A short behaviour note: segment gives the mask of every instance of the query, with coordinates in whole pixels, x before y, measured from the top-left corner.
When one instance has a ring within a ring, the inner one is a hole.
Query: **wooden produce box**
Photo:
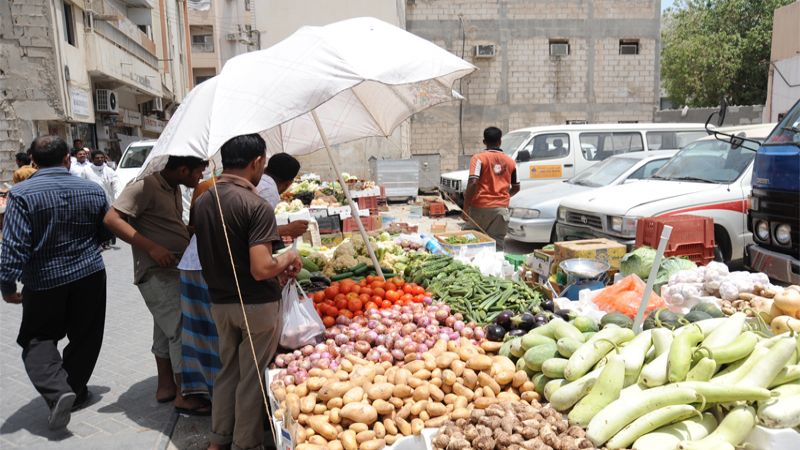
[[[567,259],[580,258],[592,259],[606,262],[610,265],[611,269],[619,269],[621,259],[626,253],[626,246],[610,239],[601,238],[594,239],[558,242],[555,243],[555,249],[556,263]]]
[[[477,254],[486,249],[491,249],[493,252],[496,248],[496,242],[490,237],[477,231],[468,230],[462,231],[433,234],[446,253],[452,256],[465,256],[469,257]],[[477,240],[474,242],[463,244],[451,244],[446,241],[447,238],[452,236],[461,236],[469,238],[471,237]]]

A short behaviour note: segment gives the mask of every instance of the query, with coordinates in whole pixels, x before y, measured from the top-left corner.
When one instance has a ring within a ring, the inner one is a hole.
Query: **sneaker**
[[[71,410],[76,398],[76,394],[72,392],[67,392],[69,393],[62,394],[51,409],[48,419],[48,425],[51,430],[56,430],[65,428],[70,420],[71,414]]]

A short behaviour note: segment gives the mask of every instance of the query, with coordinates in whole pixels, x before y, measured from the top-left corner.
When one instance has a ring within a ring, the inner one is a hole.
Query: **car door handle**
[[[573,164],[564,164],[565,169],[566,168],[570,168],[573,167]]]

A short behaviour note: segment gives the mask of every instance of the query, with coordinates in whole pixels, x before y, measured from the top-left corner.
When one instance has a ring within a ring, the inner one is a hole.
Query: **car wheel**
[[[722,251],[719,246],[715,246],[714,249],[714,261],[719,262],[724,262],[724,259]]]

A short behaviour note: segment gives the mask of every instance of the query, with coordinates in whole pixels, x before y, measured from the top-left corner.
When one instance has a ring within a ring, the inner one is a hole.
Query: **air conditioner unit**
[[[117,95],[115,91],[104,89],[97,89],[96,92],[95,107],[98,112],[114,113],[118,113],[119,109]]]
[[[550,56],[569,56],[569,43],[550,43]]]
[[[496,46],[493,44],[486,45],[475,45],[475,58],[492,58],[496,56]]]
[[[229,41],[235,41],[239,40],[239,33],[229,33],[227,34],[226,35],[226,40]]]
[[[164,108],[163,107],[163,99],[159,97],[157,97],[152,100],[151,106],[151,110],[154,111],[162,112]]]

